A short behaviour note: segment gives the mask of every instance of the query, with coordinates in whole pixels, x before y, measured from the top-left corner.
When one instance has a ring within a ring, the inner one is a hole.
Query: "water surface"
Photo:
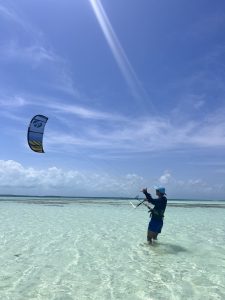
[[[143,205],[134,210],[127,200],[103,199],[81,199],[74,201],[70,199],[11,198],[10,201],[0,201],[0,251],[1,255],[0,266],[0,299],[64,299],[102,299],[130,300],[143,299],[225,299],[225,245],[224,241],[225,231],[224,202],[219,202],[208,206],[203,203],[189,203],[172,202],[167,208],[163,230],[158,241],[151,247],[146,242],[146,231],[149,219],[147,210]]]

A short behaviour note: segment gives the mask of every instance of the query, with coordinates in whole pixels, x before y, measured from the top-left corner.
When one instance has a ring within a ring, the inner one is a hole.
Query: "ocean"
[[[143,205],[134,209],[127,199],[83,199],[19,197],[0,197],[0,299],[7,300],[24,300],[28,299],[59,300],[108,300],[112,299],[119,300],[176,300],[197,299],[202,300],[225,299],[225,202],[189,201],[169,201],[165,215],[164,226],[158,240],[152,245],[148,245],[146,241],[146,233],[149,220],[148,209]],[[132,203],[138,203],[135,199]]]

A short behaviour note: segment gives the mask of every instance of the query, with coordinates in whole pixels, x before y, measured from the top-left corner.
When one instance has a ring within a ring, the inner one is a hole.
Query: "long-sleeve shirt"
[[[151,214],[152,218],[157,219],[163,219],[165,210],[167,205],[167,198],[164,196],[162,196],[157,199],[153,199],[151,195],[147,192],[145,193],[144,193],[148,202],[153,204],[154,206],[154,207],[151,212]]]

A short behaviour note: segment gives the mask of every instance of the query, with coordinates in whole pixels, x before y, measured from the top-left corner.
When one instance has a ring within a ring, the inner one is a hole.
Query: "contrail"
[[[154,110],[154,107],[142,85],[138,79],[133,69],[131,64],[128,59],[119,41],[111,24],[101,3],[100,0],[89,0],[90,3],[106,40],[119,67],[130,89],[133,96],[138,102],[138,103],[143,105],[143,102],[147,102],[152,105],[152,110]]]

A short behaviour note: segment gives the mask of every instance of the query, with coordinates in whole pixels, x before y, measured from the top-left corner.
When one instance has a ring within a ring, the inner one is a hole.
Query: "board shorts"
[[[152,218],[149,223],[148,227],[148,231],[151,231],[157,233],[161,233],[161,232],[163,225],[163,220],[158,219],[154,219]]]

